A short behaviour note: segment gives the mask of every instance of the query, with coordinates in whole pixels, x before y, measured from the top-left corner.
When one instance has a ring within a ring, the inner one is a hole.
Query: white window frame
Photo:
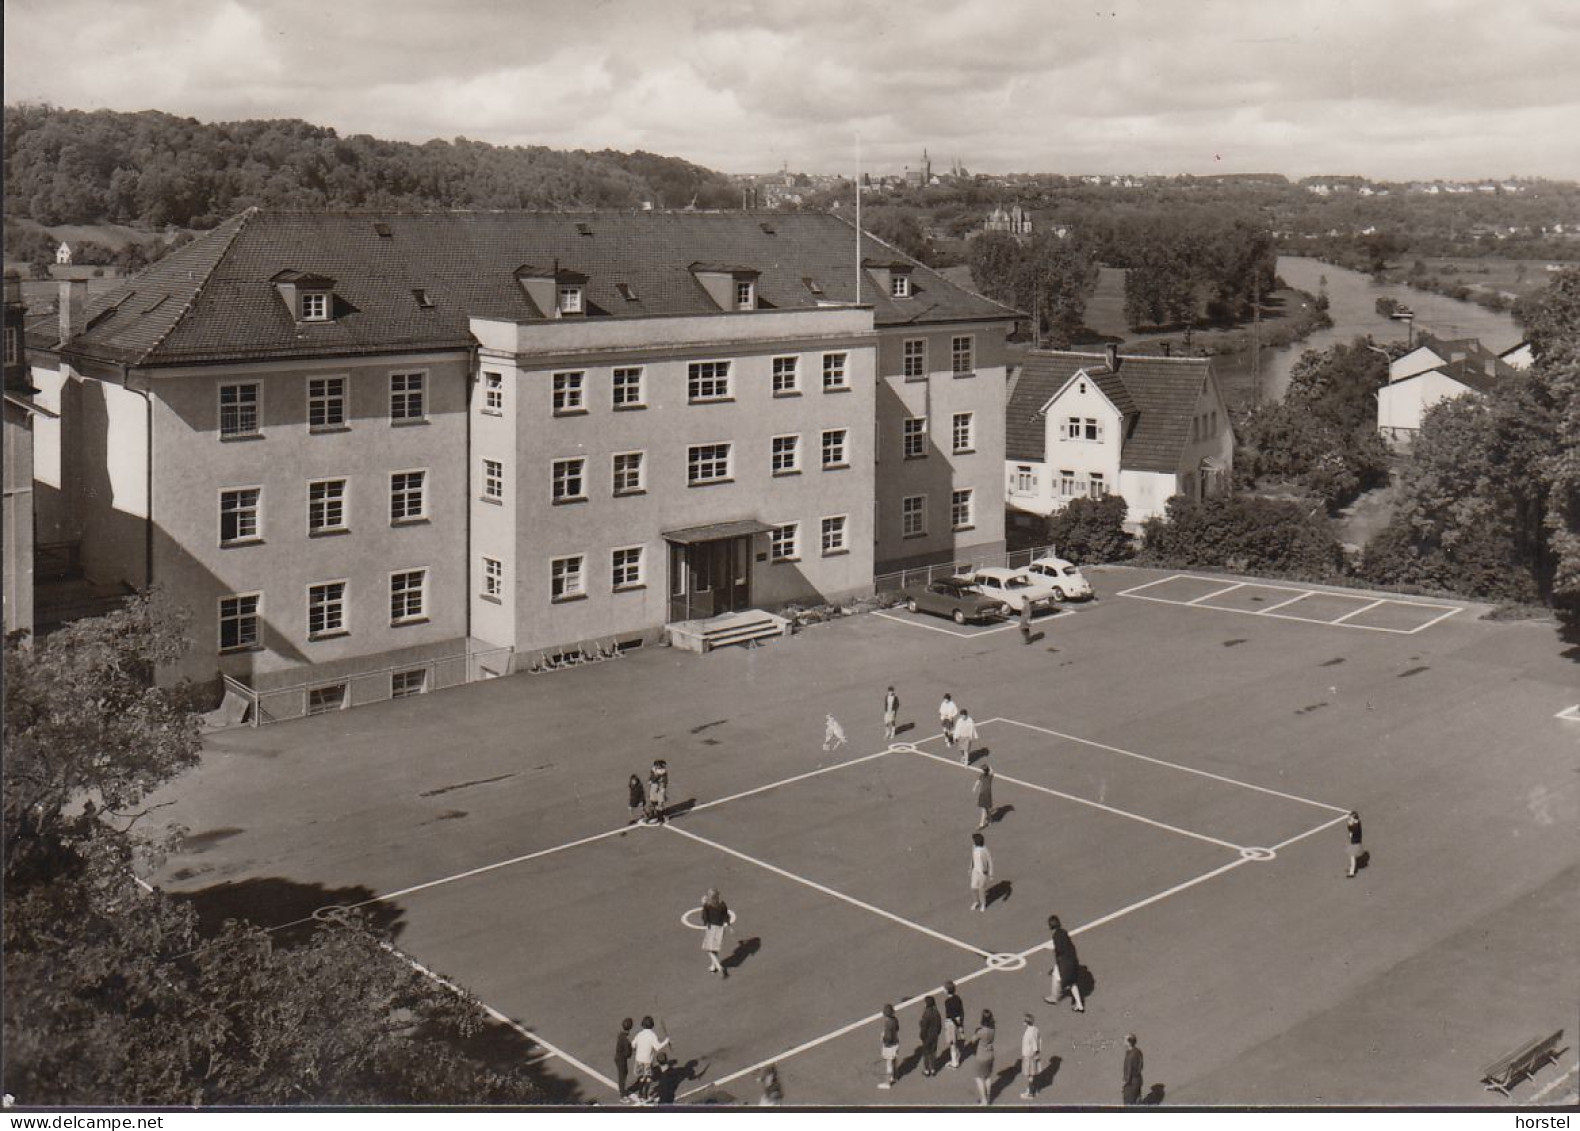
[[[849,430],[844,428],[824,430],[821,434],[820,448],[821,456],[821,465],[823,470],[836,470],[849,467]]]
[[[908,272],[892,272],[890,280],[890,298],[911,298],[911,279]]]
[[[583,289],[580,285],[568,284],[559,284],[556,288],[556,311],[559,315],[574,314],[579,314],[583,312]]]
[[[222,654],[227,654],[258,650],[262,648],[262,618],[263,596],[261,590],[247,593],[231,594],[218,598],[217,606],[218,616],[218,630],[217,635],[218,651]],[[245,613],[238,610],[227,616],[226,603],[236,603],[252,601],[251,611]],[[227,622],[236,625],[238,642],[227,646],[225,640]],[[250,623],[250,639],[242,639],[242,627]]]
[[[902,424],[902,454],[905,459],[913,459],[926,458],[928,450],[927,417],[906,417]]]
[[[330,293],[321,291],[302,292],[299,297],[300,321],[307,322],[330,321]]]
[[[502,600],[504,590],[503,569],[503,560],[485,555],[481,555],[482,573],[482,581],[481,596],[495,600]]]
[[[218,434],[221,439],[231,439],[261,436],[262,404],[262,387],[260,381],[221,383],[218,387]],[[243,410],[251,407],[251,425],[245,428],[240,426]],[[226,393],[230,390],[236,390],[238,399],[231,405],[226,404]],[[227,407],[235,419],[235,425],[228,430],[226,426]],[[245,403],[239,398],[241,390],[251,390],[250,403]]]
[[[927,350],[927,338],[910,338],[902,340],[902,377],[907,380],[916,380],[925,379],[928,375]]]
[[[646,588],[645,551],[646,547],[642,545],[631,546],[613,548],[610,553],[611,583],[611,592],[619,592]],[[622,561],[622,554],[627,556]]]
[[[1081,417],[1067,417],[1065,421],[1064,430],[1064,439],[1071,441],[1079,441],[1081,438]]]
[[[792,562],[800,560],[799,530],[799,521],[775,525],[770,534],[770,562]]]
[[[578,599],[586,596],[586,557],[583,553],[556,558],[550,560],[551,602],[559,602]]]
[[[952,491],[951,500],[951,528],[955,531],[973,529],[975,524],[974,489],[966,488]]]
[[[849,552],[849,515],[837,515],[820,518],[820,543],[823,556],[831,556]]]
[[[733,376],[731,360],[695,361],[688,363],[688,381],[687,385],[688,403],[699,404],[726,402],[733,400]]]
[[[398,526],[419,523],[427,520],[427,469],[404,469],[390,472],[390,526]],[[396,501],[398,497],[407,505],[414,495],[418,506],[414,513],[404,504],[402,508],[406,513],[396,514]],[[396,477],[405,477],[405,482],[398,486]],[[414,486],[411,480],[412,476],[417,477]]]
[[[1092,472],[1088,476],[1088,497],[1095,499],[1100,499],[1108,495],[1108,485],[1104,473]]]
[[[389,417],[392,425],[421,423],[427,421],[427,370],[400,370],[389,373]]]
[[[340,431],[347,426],[348,412],[348,382],[345,375],[307,378],[307,419],[310,432]],[[320,411],[324,419],[315,423],[313,417],[316,410]]]
[[[427,693],[428,669],[425,667],[391,672],[391,699],[398,699],[416,696]],[[410,686],[410,680],[413,676],[417,677],[415,687]]]
[[[975,439],[974,412],[954,412],[951,424],[953,454],[968,454],[975,451]]]
[[[426,566],[393,571],[389,575],[389,606],[391,627],[423,622],[428,619],[427,585],[429,580]],[[396,601],[402,602],[402,611],[397,612]],[[408,579],[417,578],[416,586],[412,587]],[[415,610],[411,599],[415,593]]]
[[[20,351],[19,342],[20,336],[18,328],[14,326],[6,326],[4,330],[4,364],[9,365],[17,364],[20,359]]]
[[[771,390],[774,396],[792,396],[800,393],[800,357],[793,356],[777,356],[772,358],[772,375]]]
[[[262,497],[263,487],[259,485],[224,487],[219,491],[219,512],[220,516],[219,543],[221,547],[248,545],[262,542]],[[235,515],[238,532],[229,538],[225,537],[226,515]],[[251,529],[249,533],[240,533],[247,514],[251,516]],[[250,492],[252,496],[248,505],[238,505],[241,501],[240,497]]]
[[[1079,492],[1080,482],[1073,470],[1060,470],[1060,496],[1067,498],[1076,497]]]
[[[924,494],[901,497],[901,538],[913,538],[922,537],[927,534],[927,496]]]
[[[736,279],[734,282],[735,310],[754,310],[756,306],[756,284],[754,280],[744,279]]]
[[[587,500],[587,457],[569,457],[552,461],[551,468],[551,502],[558,504],[581,502]],[[576,489],[572,492],[573,480]]]
[[[307,484],[307,532],[310,536],[315,535],[346,532],[349,528],[348,517],[349,480],[343,476],[323,479],[309,480]],[[333,524],[325,522],[315,522],[315,518],[327,518],[330,508],[338,505],[340,522]],[[326,488],[319,499],[314,498],[315,488]],[[327,488],[338,483],[338,491],[330,495]]]
[[[824,392],[845,391],[851,388],[848,369],[849,353],[841,351],[823,354],[822,365],[823,387]]]
[[[347,634],[346,597],[349,587],[349,581],[343,578],[308,584],[307,589],[306,623],[308,640],[319,640]],[[322,626],[315,630],[313,626],[315,612],[319,613],[323,620]],[[337,595],[327,592],[334,586],[340,587]]]
[[[482,411],[487,414],[494,415],[503,415],[504,403],[504,381],[502,372],[483,370],[484,401]]]
[[[645,451],[614,452],[611,457],[611,474],[612,496],[619,497],[643,494],[646,490],[646,478]],[[634,463],[622,469],[621,460],[630,461],[634,459]],[[630,477],[634,467],[634,483],[623,481]]]
[[[797,433],[772,436],[771,441],[771,473],[776,476],[798,474],[802,471],[801,458],[801,435]]]
[[[687,485],[693,487],[729,482],[733,479],[733,444],[728,442],[688,445],[687,468]],[[704,478],[699,473],[702,469],[719,465],[722,461],[723,473]]]
[[[1038,486],[1039,474],[1033,465],[1016,465],[1013,490],[1017,493],[1035,493]]]
[[[643,366],[615,367],[612,372],[612,408],[619,410],[626,410],[646,407],[645,392],[645,371]]]
[[[954,376],[969,376],[975,374],[974,334],[955,335],[951,342],[951,352],[952,372]]]
[[[1084,438],[1086,442],[1102,442],[1104,438],[1104,428],[1101,422],[1095,418],[1084,418],[1083,422],[1084,428]]]
[[[347,681],[338,681],[312,686],[307,689],[306,713],[309,717],[346,709],[349,703],[349,685]],[[335,696],[332,701],[326,696],[331,693]]]
[[[585,371],[560,371],[552,374],[552,411],[555,416],[580,415],[587,412],[585,397],[586,390]]]
[[[483,457],[482,465],[483,498],[502,502],[504,497],[504,470],[502,461]]]

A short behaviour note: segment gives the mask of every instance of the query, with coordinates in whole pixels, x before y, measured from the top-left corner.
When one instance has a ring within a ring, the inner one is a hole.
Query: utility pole
[[[1260,277],[1258,273],[1253,279],[1253,333],[1252,356],[1252,400],[1253,410],[1259,408],[1260,402],[1260,307]]]

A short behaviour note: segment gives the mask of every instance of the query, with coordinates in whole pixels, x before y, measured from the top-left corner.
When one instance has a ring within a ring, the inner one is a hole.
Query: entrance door
[[[686,545],[671,544],[671,585],[670,614],[672,620],[702,619],[750,607],[750,537],[742,536]]]

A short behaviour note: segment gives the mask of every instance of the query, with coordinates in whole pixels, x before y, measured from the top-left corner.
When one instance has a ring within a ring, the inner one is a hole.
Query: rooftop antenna
[[[862,275],[861,260],[862,230],[861,203],[862,199],[861,160],[861,142],[859,129],[855,137],[856,153],[855,199],[856,223],[855,301],[858,306],[862,300]]]

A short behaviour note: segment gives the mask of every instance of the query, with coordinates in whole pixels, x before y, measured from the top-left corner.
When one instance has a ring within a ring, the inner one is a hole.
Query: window
[[[612,472],[613,494],[617,496],[639,494],[645,490],[644,475],[644,454],[640,452],[615,453],[612,459]]]
[[[1065,438],[1071,440],[1076,440],[1080,439],[1081,431],[1081,418],[1077,417],[1069,417],[1066,421],[1064,431]]]
[[[755,305],[754,282],[747,280],[736,280],[735,285],[735,300],[736,308],[742,310],[754,309]]]
[[[925,378],[927,374],[926,339],[906,339],[903,343],[903,361],[902,374],[907,379],[918,379]]]
[[[313,585],[308,588],[308,635],[310,639],[345,633],[344,605],[347,583],[343,580]]]
[[[846,449],[847,445],[848,430],[844,429],[825,430],[821,436],[822,465],[825,470],[841,468],[848,465]]]
[[[1103,437],[1103,428],[1100,422],[1094,418],[1068,417],[1065,424],[1065,438],[1069,440],[1101,441]]]
[[[344,709],[347,702],[347,684],[343,682],[312,688],[308,690],[307,715],[318,715]]]
[[[585,500],[585,458],[573,458],[554,461],[552,467],[552,501],[558,503]]]
[[[968,529],[974,526],[974,492],[970,488],[952,491],[951,504],[951,529],[958,531]]]
[[[410,697],[426,693],[427,669],[412,669],[406,671],[394,672],[391,676],[391,698],[396,699]]]
[[[1092,498],[1096,499],[1105,497],[1107,493],[1107,488],[1104,476],[1099,473],[1091,473],[1089,477],[1089,493]]]
[[[891,275],[890,285],[891,297],[898,298],[907,298],[911,296],[910,278],[908,274],[897,272]]]
[[[5,327],[4,332],[4,364],[9,365],[16,364],[19,360],[19,334],[16,327]]]
[[[639,546],[614,549],[611,554],[611,575],[612,589],[616,591],[638,588],[644,584],[643,572],[644,548]]]
[[[425,619],[425,595],[426,569],[393,572],[390,579],[390,618],[392,626],[419,621]]]
[[[328,321],[329,309],[329,296],[324,293],[305,293],[300,296],[301,316],[301,321]]]
[[[952,363],[952,371],[954,375],[959,376],[974,374],[974,338],[970,335],[961,335],[952,337],[951,349]]]
[[[824,391],[846,390],[850,388],[847,371],[847,353],[840,353],[823,354],[823,385]]]
[[[503,378],[500,372],[484,371],[483,375],[484,389],[484,411],[491,414],[503,414]]]
[[[308,421],[311,431],[344,427],[346,419],[345,410],[345,379],[341,377],[312,379],[308,383]]]
[[[584,558],[579,556],[554,559],[551,562],[551,599],[557,601],[585,596],[583,568]]]
[[[730,399],[730,362],[726,361],[690,362],[688,373],[688,397],[691,403],[724,400]]]
[[[503,565],[500,560],[485,556],[482,559],[482,596],[497,600],[503,596]]]
[[[799,523],[789,523],[775,526],[771,532],[770,559],[776,562],[799,560]]]
[[[394,472],[391,476],[391,504],[390,509],[392,525],[420,521],[426,517],[425,504],[425,471]]]
[[[390,374],[390,417],[392,422],[401,421],[413,422],[425,420],[424,392],[425,374],[420,372]]]
[[[259,626],[260,594],[249,594],[222,598],[219,602],[219,648],[222,653],[258,648],[260,639]]]
[[[974,414],[970,412],[954,413],[952,420],[952,445],[954,453],[961,454],[972,452],[974,448]]]
[[[581,313],[583,309],[582,298],[582,290],[580,286],[562,285],[557,288],[557,310],[560,315]]]
[[[728,481],[730,477],[730,465],[731,445],[727,443],[692,446],[688,448],[688,485],[693,486]]]
[[[259,387],[256,383],[223,385],[219,386],[220,435],[224,438],[258,435],[259,421]]]
[[[1077,495],[1077,481],[1073,470],[1060,470],[1060,494],[1065,497],[1071,497]]]
[[[1013,490],[1019,493],[1034,493],[1037,489],[1038,478],[1034,467],[1027,465],[1017,465],[1014,473]]]
[[[575,414],[584,412],[584,372],[562,372],[553,374],[553,411],[555,415]]]
[[[1101,441],[1103,437],[1103,431],[1101,426],[1098,421],[1092,418],[1086,418],[1084,422],[1084,438],[1089,441]]]
[[[220,502],[220,545],[230,545],[260,541],[260,488],[240,488],[221,491]]]
[[[614,369],[612,375],[612,406],[617,409],[626,409],[644,407],[645,397],[643,384],[644,370],[640,367],[623,367]]]
[[[332,479],[317,481],[310,481],[308,485],[308,534],[319,534],[346,530],[346,479]]]
[[[502,462],[486,458],[482,460],[483,476],[483,494],[485,498],[502,501],[504,487]]]
[[[926,535],[926,496],[911,496],[902,498],[902,536],[908,538]]]
[[[774,475],[785,475],[799,473],[800,469],[800,435],[785,435],[772,437],[772,471]]]
[[[908,459],[924,457],[926,453],[926,417],[909,417],[903,421],[903,456]]]
[[[847,552],[847,516],[836,516],[823,518],[821,522],[821,542],[822,552],[825,556]]]
[[[790,356],[772,358],[772,391],[774,395],[791,395],[799,392],[799,369],[797,357]]]

